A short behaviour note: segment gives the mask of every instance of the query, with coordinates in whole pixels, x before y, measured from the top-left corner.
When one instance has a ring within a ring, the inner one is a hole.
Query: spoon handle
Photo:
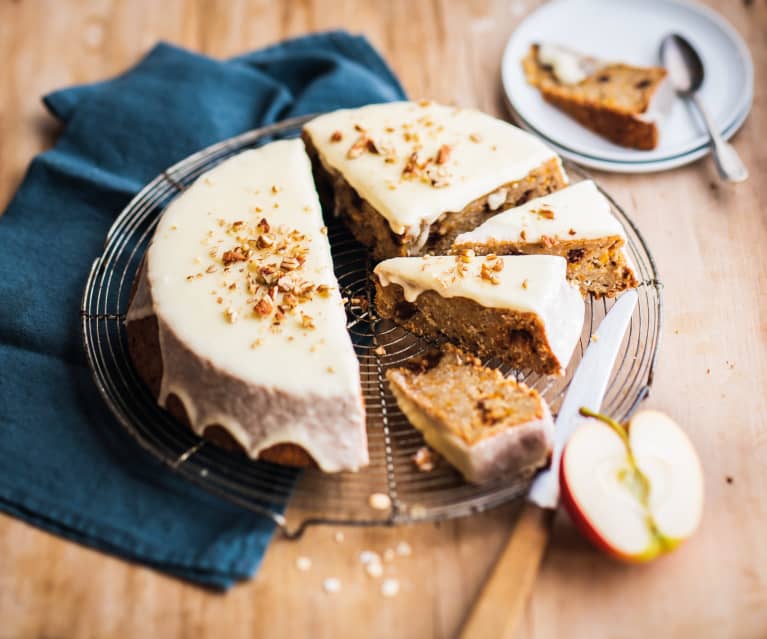
[[[714,161],[720,176],[723,180],[730,182],[744,182],[749,176],[748,171],[734,147],[723,139],[720,133],[710,118],[700,99],[697,94],[692,94],[692,99],[703,119],[712,141]]]

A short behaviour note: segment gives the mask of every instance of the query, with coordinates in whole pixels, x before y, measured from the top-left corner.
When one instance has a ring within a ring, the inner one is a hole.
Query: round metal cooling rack
[[[424,352],[428,344],[375,315],[370,275],[372,264],[366,249],[356,242],[341,224],[329,219],[329,234],[337,277],[347,302],[348,326],[359,359],[367,419],[370,466],[358,473],[324,474],[316,470],[298,471],[227,452],[201,439],[162,410],[139,379],[128,356],[123,322],[135,273],[158,220],[170,200],[203,173],[230,156],[276,139],[298,136],[309,115],[255,130],[209,147],[176,164],[151,181],[119,215],[106,236],[103,254],[94,261],[85,286],[80,312],[83,343],[96,385],[115,416],[144,449],[187,479],[238,504],[273,519],[288,538],[298,537],[309,524],[324,523],[356,525],[391,524],[462,516],[494,507],[523,493],[528,482],[506,482],[480,486],[469,485],[444,461],[428,472],[419,471],[411,458],[425,442],[400,412],[384,378],[385,370]],[[640,281],[639,300],[611,378],[602,410],[624,420],[649,392],[660,335],[662,316],[662,288],[652,256],[635,225],[612,199],[608,197],[628,236],[628,250]],[[501,369],[540,391],[556,413],[590,338],[613,301],[589,299],[583,332],[565,377],[547,377],[523,370]],[[372,493],[387,493],[392,503],[386,511],[374,510],[367,504]],[[572,165],[568,171],[582,178],[586,175]]]

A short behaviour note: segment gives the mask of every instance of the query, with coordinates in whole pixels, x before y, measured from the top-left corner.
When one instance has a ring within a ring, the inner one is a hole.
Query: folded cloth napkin
[[[44,98],[49,111],[64,123],[64,131],[53,149],[35,158],[0,224],[0,509],[56,534],[202,584],[222,589],[255,573],[274,530],[272,522],[225,502],[188,483],[148,456],[113,419],[95,388],[85,362],[79,334],[79,301],[90,264],[100,254],[107,228],[129,199],[158,172],[204,146],[247,130],[291,116],[404,98],[404,92],[388,67],[365,39],[336,31],[300,38],[223,62],[160,43],[131,70],[112,80],[58,91]]]

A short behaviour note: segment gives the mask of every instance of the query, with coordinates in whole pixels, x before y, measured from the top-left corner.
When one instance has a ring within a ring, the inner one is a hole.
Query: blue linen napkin
[[[388,67],[366,40],[339,31],[303,37],[227,61],[215,60],[164,44],[157,45],[134,68],[113,80],[61,90],[43,98],[51,113],[63,122],[65,129],[54,148],[34,158],[20,188],[0,222],[0,509],[39,527],[79,542],[211,587],[224,588],[255,573],[273,533],[273,522],[218,499],[181,479],[147,455],[113,419],[94,386],[83,355],[79,333],[79,300],[90,264],[101,249],[107,228],[129,199],[159,171],[213,142],[290,116],[404,98],[404,91]]]

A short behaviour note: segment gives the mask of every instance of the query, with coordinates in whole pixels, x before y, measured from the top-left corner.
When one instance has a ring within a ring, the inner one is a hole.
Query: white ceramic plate
[[[659,146],[651,151],[632,150],[617,146],[589,131],[543,100],[538,91],[526,82],[520,62],[533,42],[550,41],[605,59],[619,60],[640,65],[657,65],[660,40],[668,33],[678,32],[691,41],[703,59],[707,76],[699,93],[720,130],[733,136],[749,112],[753,96],[753,65],[748,49],[740,36],[722,17],[705,7],[679,0],[556,0],[543,6],[525,18],[512,35],[505,50],[502,66],[502,82],[510,106],[526,128],[544,133],[547,139],[562,149],[562,154],[576,161],[589,158],[607,168],[610,163],[643,163],[645,170],[659,170],[694,160],[707,152],[707,136],[701,123],[683,100],[676,98],[670,113],[661,125]],[[649,163],[658,165],[649,169]]]

